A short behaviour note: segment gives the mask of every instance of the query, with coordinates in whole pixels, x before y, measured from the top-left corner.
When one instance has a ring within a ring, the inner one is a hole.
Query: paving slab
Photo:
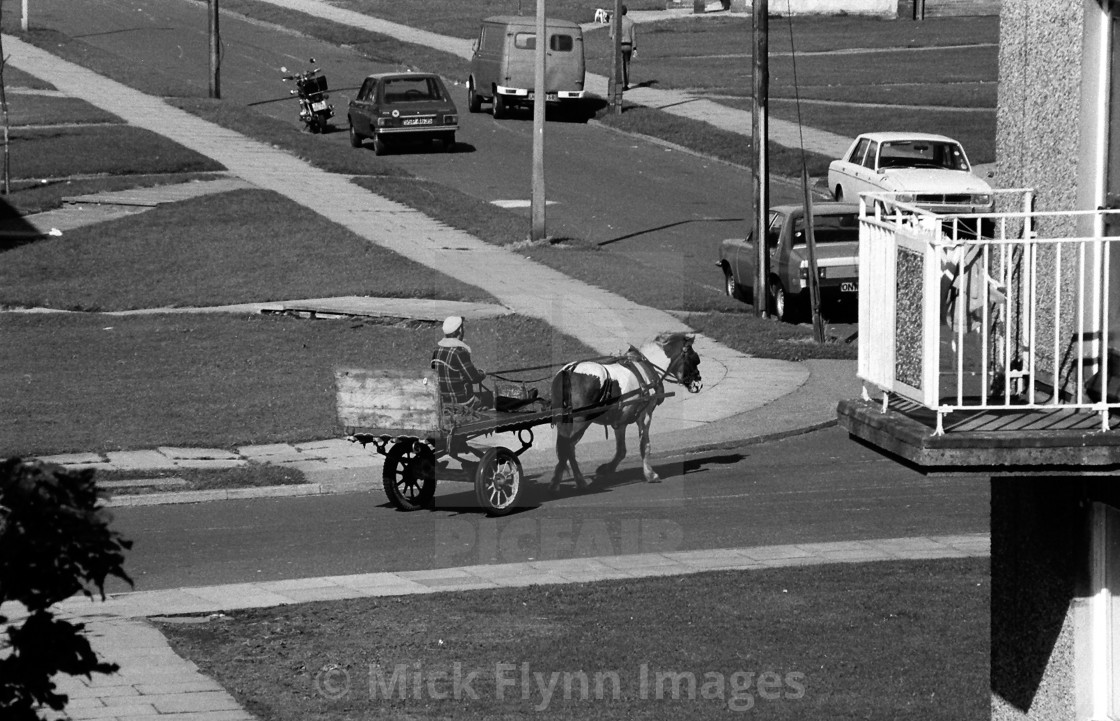
[[[162,446],[155,449],[161,454],[177,461],[204,460],[212,461],[231,460],[243,461],[239,454],[227,449],[215,448],[199,448]]]
[[[117,470],[139,470],[172,469],[176,467],[175,461],[154,450],[137,450],[135,451],[120,451],[108,452],[104,454],[109,466]]]

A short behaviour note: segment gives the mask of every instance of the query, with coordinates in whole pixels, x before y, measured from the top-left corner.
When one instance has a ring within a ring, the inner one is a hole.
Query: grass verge
[[[249,444],[296,442],[343,436],[335,405],[335,372],[336,367],[385,368],[421,373],[428,368],[431,352],[442,335],[439,327],[403,328],[370,324],[357,320],[304,320],[287,317],[177,314],[109,317],[85,314],[7,314],[0,315],[0,394],[5,400],[5,412],[0,418],[0,457],[142,449],[162,446],[230,448]],[[472,322],[470,339],[477,366],[490,371],[550,364],[600,355],[537,319],[509,316]]]
[[[955,559],[708,573],[673,577],[329,602],[243,611],[201,624],[158,623],[175,650],[225,686],[250,713],[276,721],[319,719],[506,719],[544,713],[549,719],[722,719],[748,710],[751,718],[908,719],[957,721],[988,718],[989,613],[990,584],[987,559]],[[455,676],[473,679],[470,693],[452,683]],[[388,690],[395,672],[404,684]],[[546,698],[550,678],[558,684]]]
[[[251,463],[241,467],[222,469],[207,469],[183,468],[174,470],[124,471],[98,471],[96,478],[99,486],[104,489],[109,497],[146,494],[173,491],[177,492],[265,487],[307,483],[303,472],[290,467],[270,464]]]

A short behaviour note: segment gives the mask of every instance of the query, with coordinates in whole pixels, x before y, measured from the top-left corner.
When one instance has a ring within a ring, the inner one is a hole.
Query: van
[[[535,95],[536,18],[529,16],[494,16],[482,21],[479,37],[475,40],[467,85],[469,112],[479,113],[483,101],[492,103],[494,118],[506,117],[513,107],[531,104]],[[578,24],[570,21],[546,18],[545,24],[548,41],[545,66],[546,86],[546,101],[550,103],[578,103],[584,96],[585,65],[582,30]]]

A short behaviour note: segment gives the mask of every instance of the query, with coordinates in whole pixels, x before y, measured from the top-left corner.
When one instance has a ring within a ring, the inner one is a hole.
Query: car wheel
[[[477,94],[473,77],[469,77],[467,82],[468,106],[469,113],[477,113],[481,111],[481,106],[482,102],[481,97]]]
[[[349,140],[351,147],[356,148],[362,147],[362,137],[355,129],[351,122],[349,125]]]
[[[496,119],[501,119],[507,117],[509,113],[509,108],[504,96],[495,92],[493,100],[493,117]]]
[[[795,305],[791,300],[781,283],[778,281],[772,281],[770,285],[770,292],[771,310],[776,317],[784,322],[791,323],[796,323],[798,319]]]
[[[735,300],[744,301],[744,296],[742,288],[737,282],[731,269],[724,266],[725,282],[725,294]]]
[[[442,140],[445,152],[449,153],[454,152],[456,142],[454,133],[448,133]]]
[[[844,194],[842,186],[837,185],[833,193],[835,201],[840,202],[844,199]]]
[[[375,155],[380,156],[387,154],[388,150],[387,145],[380,135],[375,135],[373,139],[373,143]]]

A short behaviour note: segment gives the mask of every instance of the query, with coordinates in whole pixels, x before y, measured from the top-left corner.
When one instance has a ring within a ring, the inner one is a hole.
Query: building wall
[[[992,522],[991,680],[993,721],[1074,721],[1084,716],[1078,715],[1078,629],[1084,627],[1083,615],[1086,548],[1083,485],[1076,479],[1001,478],[992,480]]]
[[[1039,210],[1068,210],[1073,208],[1077,193],[1078,153],[1080,140],[1083,4],[1068,0],[1003,0],[1000,16],[1000,34],[996,153],[998,177],[1003,188],[1037,188]]]
[[[1078,160],[1086,145],[1085,105],[1083,81],[1096,65],[1084,52],[1085,15],[1094,0],[1004,0],[1001,6],[996,151],[998,184],[1004,188],[1034,188],[1037,211],[1069,211],[1080,207],[1085,165]],[[1040,303],[1036,329],[1037,338],[1048,340],[1037,344],[1035,362],[1040,377],[1049,377],[1056,365],[1059,370],[1059,384],[1066,392],[1074,392],[1078,368],[1075,302],[1080,280],[1076,264],[1067,257],[1060,274],[1054,273],[1055,255],[1053,247],[1039,250],[1039,280],[1035,285]],[[1069,221],[1043,221],[1037,230],[1043,237],[1073,237],[1083,233]],[[1059,342],[1055,356],[1052,306],[1056,291],[1061,298],[1061,327],[1070,331]],[[1020,335],[1017,318],[1008,327],[1013,341],[1027,348],[1029,341]],[[1019,210],[1008,206],[999,210]]]

